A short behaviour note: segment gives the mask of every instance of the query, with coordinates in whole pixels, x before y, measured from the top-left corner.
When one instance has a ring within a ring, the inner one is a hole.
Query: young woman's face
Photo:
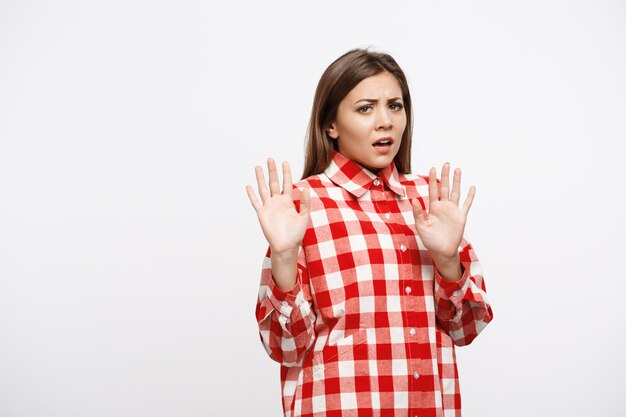
[[[391,163],[399,150],[402,136],[407,123],[400,85],[393,75],[387,72],[383,72],[363,80],[353,88],[339,104],[336,119],[327,131],[330,137],[337,140],[338,150],[341,154],[365,167],[375,173]]]

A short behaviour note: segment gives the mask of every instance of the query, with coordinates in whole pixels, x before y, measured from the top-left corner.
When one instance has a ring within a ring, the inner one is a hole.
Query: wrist
[[[460,258],[458,253],[451,257],[447,256],[441,256],[431,255],[435,267],[439,273],[446,281],[455,282],[461,279],[463,271],[461,267]]]
[[[270,252],[272,260],[282,262],[288,262],[293,260],[297,260],[299,250],[299,246],[295,246],[295,247],[282,250],[276,250],[270,247]]]
[[[271,256],[272,274],[274,282],[279,289],[284,292],[289,292],[295,287],[297,278],[297,261],[299,248],[297,247],[294,249],[278,252],[271,251]]]

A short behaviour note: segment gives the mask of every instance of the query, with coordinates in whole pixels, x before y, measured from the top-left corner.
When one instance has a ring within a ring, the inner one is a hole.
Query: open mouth
[[[393,143],[393,139],[391,138],[382,138],[374,142],[373,146],[379,148],[383,148],[390,147]]]

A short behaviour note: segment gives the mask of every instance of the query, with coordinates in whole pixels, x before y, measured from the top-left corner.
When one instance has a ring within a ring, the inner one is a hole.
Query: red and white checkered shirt
[[[334,153],[330,166],[321,174],[312,176],[295,184],[294,198],[298,206],[301,189],[306,186],[311,190],[311,218],[299,252],[297,285],[288,293],[279,291],[272,278],[269,251],[264,261],[256,313],[262,342],[270,356],[281,364],[281,384],[285,417],[395,416],[442,417],[460,416],[461,406],[454,345],[468,345],[493,317],[487,300],[481,267],[471,245],[464,238],[459,249],[463,272],[462,278],[456,283],[445,281],[433,266],[432,259],[416,232],[410,199],[418,198],[424,208],[428,208],[428,177],[399,173],[393,163],[376,175],[338,153]]]

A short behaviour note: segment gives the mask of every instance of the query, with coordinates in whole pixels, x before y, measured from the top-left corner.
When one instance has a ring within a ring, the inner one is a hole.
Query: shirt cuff
[[[470,283],[470,275],[469,268],[466,268],[461,264],[463,272],[461,277],[458,281],[454,282],[449,281],[443,278],[435,266],[433,266],[436,283],[440,290],[439,294],[445,298],[449,299],[456,305],[459,301],[463,299]]]
[[[296,301],[302,290],[300,279],[300,273],[298,270],[298,274],[294,288],[289,291],[285,292],[279,289],[275,283],[273,277],[270,277],[268,284],[269,294],[269,300],[275,309],[288,316],[290,315],[291,311],[296,305]]]

